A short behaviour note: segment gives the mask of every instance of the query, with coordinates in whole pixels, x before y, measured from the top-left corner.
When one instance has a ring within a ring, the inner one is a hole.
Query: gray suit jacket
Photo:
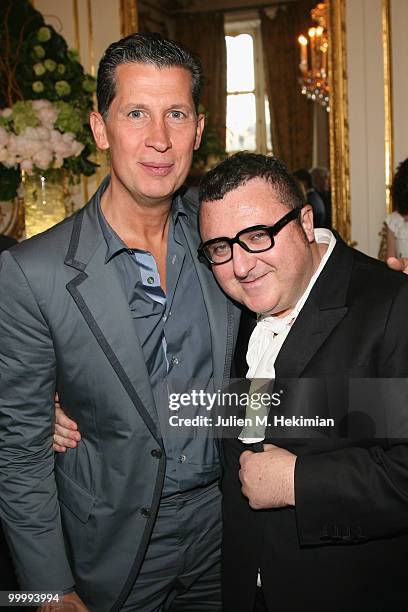
[[[160,502],[166,459],[146,366],[127,302],[112,264],[105,264],[106,244],[99,226],[95,197],[86,207],[64,222],[3,254],[0,263],[0,511],[22,589],[49,591],[70,588],[75,582],[77,591],[91,609],[100,612],[119,609],[139,571]],[[189,218],[181,218],[200,280],[210,323],[215,383],[219,386],[228,374],[238,325],[239,313],[214,282],[211,271],[197,260],[196,251],[199,241],[196,216],[196,198],[188,192],[182,197]],[[77,448],[54,458],[52,442],[54,408],[53,397],[56,388],[68,414],[77,421],[83,437]]]

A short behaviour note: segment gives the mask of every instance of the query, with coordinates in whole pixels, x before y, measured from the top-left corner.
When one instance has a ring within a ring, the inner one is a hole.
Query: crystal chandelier
[[[318,25],[309,29],[307,35],[301,34],[298,38],[300,50],[300,62],[299,66],[301,74],[300,81],[302,94],[324,106],[329,112],[328,56],[327,10],[327,5],[323,2],[317,5],[311,12],[311,17]]]

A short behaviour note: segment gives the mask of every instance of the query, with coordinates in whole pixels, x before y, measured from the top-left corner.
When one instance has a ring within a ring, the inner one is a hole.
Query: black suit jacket
[[[287,448],[298,456],[295,472],[296,507],[258,511],[251,509],[241,491],[238,475],[240,454],[247,446],[236,440],[224,440],[223,514],[224,522],[223,562],[224,612],[252,612],[255,597],[257,569],[261,568],[262,584],[270,609],[275,612],[309,610],[348,612],[375,610],[399,612],[408,609],[408,449],[407,440],[408,356],[408,279],[391,271],[382,264],[348,247],[338,238],[336,246],[282,347],[275,365],[276,373],[275,390],[284,390],[277,414],[287,417],[296,416],[334,418],[335,427],[269,427],[266,440]],[[235,376],[246,376],[245,347],[255,323],[254,316],[243,314],[234,365]],[[399,381],[385,379],[401,377]]]

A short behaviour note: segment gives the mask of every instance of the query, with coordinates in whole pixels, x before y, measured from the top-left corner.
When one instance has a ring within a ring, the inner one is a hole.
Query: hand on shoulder
[[[387,259],[387,263],[388,267],[394,270],[403,272],[404,274],[408,274],[408,258],[402,258],[390,257]]]

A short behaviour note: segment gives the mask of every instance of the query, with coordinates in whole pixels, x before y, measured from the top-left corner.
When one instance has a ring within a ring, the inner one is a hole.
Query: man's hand
[[[387,266],[394,270],[404,272],[402,273],[408,274],[408,258],[403,258],[389,257],[387,260]]]
[[[59,402],[58,394],[56,394],[54,399],[56,418],[53,440],[53,447],[54,451],[64,453],[68,448],[75,448],[80,440],[81,439],[81,435],[78,429],[77,423],[67,417],[63,411]]]
[[[53,612],[57,610],[61,612],[90,612],[83,602],[75,592],[64,595],[59,602],[48,603],[45,605],[37,608],[37,612]]]
[[[242,484],[242,493],[248,498],[250,507],[256,510],[260,509],[277,508],[295,504],[294,475],[296,459],[296,455],[282,448],[269,444],[264,444],[264,452],[256,453],[249,451],[244,451],[241,455],[239,477]]]

